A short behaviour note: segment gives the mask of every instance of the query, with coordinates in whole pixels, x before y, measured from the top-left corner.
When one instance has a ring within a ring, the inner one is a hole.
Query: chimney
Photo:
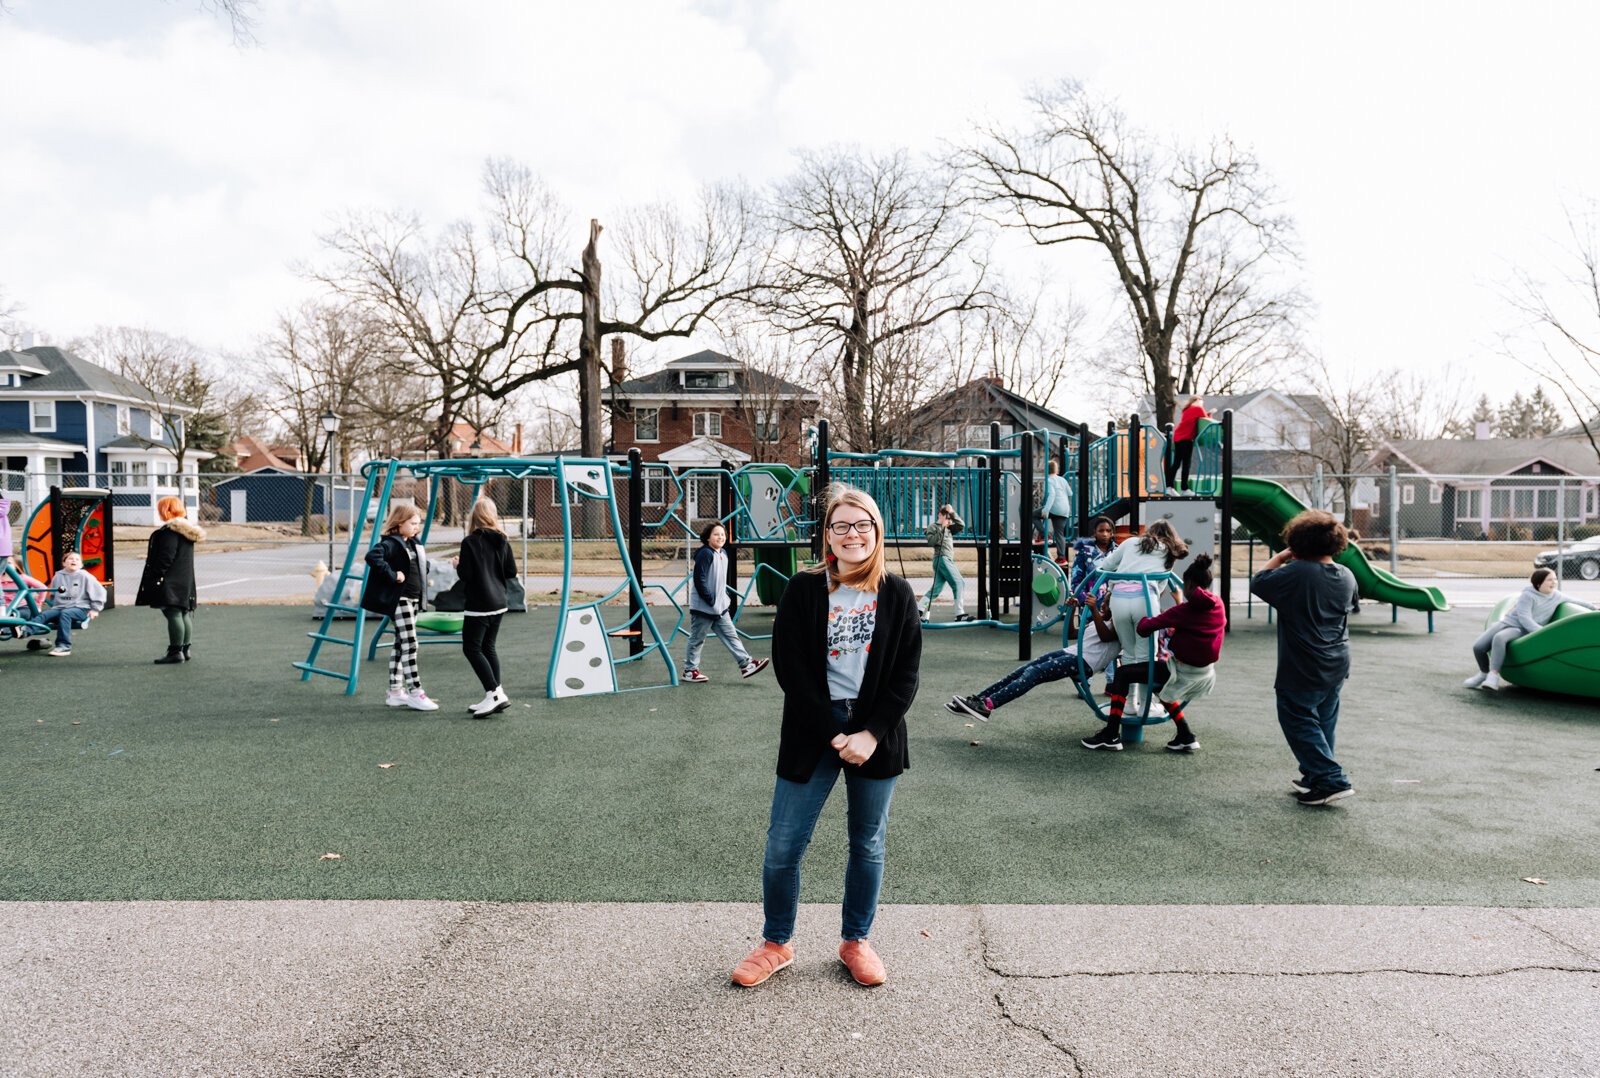
[[[1475,440],[1490,440],[1491,436],[1490,430],[1491,426],[1489,421],[1478,421],[1475,426],[1474,436]]]
[[[621,336],[612,336],[610,340],[611,350],[611,363],[613,384],[621,384],[626,378],[625,343]]]
[[[517,456],[522,455],[523,449],[523,433],[524,423],[520,421],[515,424],[512,448],[512,455]]]
[[[31,331],[24,331],[20,334],[19,351],[28,349],[35,346],[35,334]]]

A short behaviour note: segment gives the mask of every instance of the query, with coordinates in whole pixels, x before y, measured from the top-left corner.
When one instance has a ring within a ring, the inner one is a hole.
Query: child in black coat
[[[464,654],[485,689],[484,699],[468,709],[474,718],[484,719],[510,708],[509,698],[503,689],[496,645],[501,620],[507,609],[506,584],[518,575],[508,538],[502,529],[495,504],[487,499],[479,499],[471,510],[468,533],[463,540],[456,562],[465,600],[462,640]]]

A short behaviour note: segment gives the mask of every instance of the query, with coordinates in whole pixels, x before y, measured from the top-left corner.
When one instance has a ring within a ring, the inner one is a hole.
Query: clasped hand
[[[867,761],[873,754],[878,744],[878,739],[868,731],[862,731],[852,734],[837,734],[829,744],[837,750],[840,758],[845,763],[858,765]]]

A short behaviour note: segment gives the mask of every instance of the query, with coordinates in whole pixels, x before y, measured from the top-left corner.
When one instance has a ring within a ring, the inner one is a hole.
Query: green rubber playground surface
[[[755,901],[781,699],[770,672],[745,683],[713,639],[703,664],[713,683],[554,702],[541,695],[554,611],[508,616],[501,640],[514,709],[493,721],[470,721],[463,710],[482,695],[456,648],[424,648],[422,677],[443,708],[432,714],[383,707],[383,662],[370,663],[354,700],[325,678],[303,685],[288,663],[304,657],[312,618],[292,607],[214,607],[196,616],[196,662],[178,668],[149,665],[164,648],[163,621],[150,610],[114,610],[80,636],[74,656],[61,660],[0,643],[0,679],[8,705],[0,722],[0,898],[49,900],[358,898],[579,901]],[[1600,707],[1515,691],[1498,697],[1459,689],[1483,612],[1443,613],[1432,637],[1422,616],[1371,609],[1355,621],[1355,678],[1345,690],[1340,752],[1359,794],[1335,809],[1304,810],[1286,792],[1295,767],[1276,728],[1272,702],[1273,634],[1257,619],[1240,621],[1223,654],[1218,694],[1191,712],[1204,749],[1192,757],[1162,752],[1169,727],[1152,728],[1147,744],[1119,753],[1087,753],[1076,742],[1095,727],[1064,685],[1047,686],[972,728],[939,706],[955,691],[971,691],[1015,665],[1016,636],[987,629],[928,633],[920,698],[911,717],[913,766],[895,793],[884,901],[930,903],[1278,903],[1600,906]],[[842,789],[826,811],[804,873],[806,900],[838,900],[844,859]]]

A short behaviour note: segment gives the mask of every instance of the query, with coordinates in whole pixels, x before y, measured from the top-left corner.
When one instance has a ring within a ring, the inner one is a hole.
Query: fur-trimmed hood
[[[176,517],[166,522],[163,526],[171,529],[181,536],[196,544],[206,538],[205,530],[182,517]]]

